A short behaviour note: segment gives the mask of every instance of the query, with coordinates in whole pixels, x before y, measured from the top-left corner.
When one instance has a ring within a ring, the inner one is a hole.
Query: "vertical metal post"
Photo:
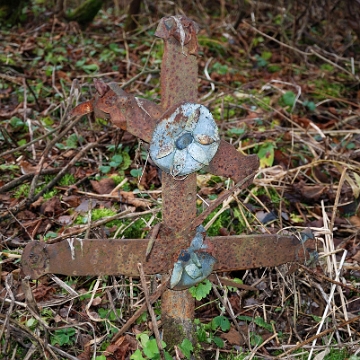
[[[181,45],[179,41],[171,37],[166,40],[161,70],[161,90],[162,106],[164,110],[182,101],[197,102],[197,83],[198,69],[196,56],[190,54],[187,47]],[[183,242],[187,248],[193,234],[185,234],[186,238],[179,237],[180,231],[186,227],[196,216],[196,174],[191,174],[184,180],[174,179],[170,174],[162,173],[163,224],[168,237],[173,238],[173,242]],[[179,344],[185,337],[193,342],[193,333],[194,301],[188,290],[178,291],[173,291],[169,289],[162,295],[162,317],[164,336],[164,340],[169,347]]]

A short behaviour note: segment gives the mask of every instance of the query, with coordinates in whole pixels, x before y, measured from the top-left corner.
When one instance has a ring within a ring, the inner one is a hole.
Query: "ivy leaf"
[[[185,338],[179,346],[180,349],[187,359],[191,360],[191,353],[193,350],[193,346],[191,342],[187,339]]]
[[[212,287],[210,281],[207,279],[193,287],[189,288],[189,291],[194,298],[199,301],[204,298],[208,295]]]
[[[215,330],[219,327],[220,327],[222,331],[228,331],[230,328],[230,323],[228,319],[224,316],[216,316],[212,321],[211,323],[212,329]]]

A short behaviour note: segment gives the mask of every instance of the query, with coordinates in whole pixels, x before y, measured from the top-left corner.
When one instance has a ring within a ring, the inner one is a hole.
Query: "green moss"
[[[69,186],[75,184],[76,180],[74,175],[70,174],[65,174],[61,179],[59,182],[59,185],[62,186]]]
[[[28,196],[30,188],[30,185],[28,184],[23,184],[19,186],[15,192],[14,196],[16,197],[14,198],[26,197]]]

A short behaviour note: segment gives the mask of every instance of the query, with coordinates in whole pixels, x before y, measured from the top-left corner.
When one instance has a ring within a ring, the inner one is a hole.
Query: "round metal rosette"
[[[159,168],[175,177],[187,175],[197,171],[209,164],[216,153],[220,142],[218,128],[212,115],[205,106],[198,104],[186,102],[169,109],[162,117],[157,124],[154,130],[150,144],[150,156]]]

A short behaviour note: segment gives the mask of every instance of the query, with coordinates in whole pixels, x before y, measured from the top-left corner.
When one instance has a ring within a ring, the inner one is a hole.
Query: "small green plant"
[[[122,152],[114,154],[110,159],[110,160],[107,165],[103,165],[99,166],[99,170],[103,173],[105,174],[109,173],[112,169],[116,169],[123,172],[124,170],[128,169],[131,164],[131,159],[127,151],[122,151]]]
[[[216,62],[212,67],[212,72],[215,72],[219,74],[220,75],[227,75],[225,74],[229,73],[229,69],[227,65],[225,63],[224,65],[218,62]]]
[[[217,331],[221,330],[222,332],[226,332],[230,330],[230,323],[228,319],[224,316],[220,315],[212,319],[212,321],[207,324],[202,324],[199,319],[194,319],[194,323],[196,327],[196,331],[197,337],[199,342],[204,343],[214,343],[217,347],[222,348],[224,347],[224,341],[220,337],[215,335]]]
[[[69,345],[73,344],[74,340],[73,338],[76,333],[76,329],[69,327],[71,328],[67,328],[59,329],[54,331],[54,335],[51,336],[51,344],[54,345],[64,346],[65,345]]]
[[[306,100],[304,101],[303,102],[303,106],[304,106],[310,111],[315,111],[316,107],[315,103],[312,101]]]
[[[144,360],[148,359],[151,360],[155,360],[160,359],[160,352],[155,338],[151,338],[151,340],[147,333],[142,333],[136,336],[139,342],[142,349],[142,350],[138,349],[131,355],[130,359],[133,360]],[[172,360],[172,356],[166,351],[164,351],[166,360]],[[160,341],[163,348],[164,349],[166,348],[166,344],[164,341]]]
[[[18,198],[23,197],[27,197],[29,193],[30,187],[30,185],[28,184],[23,184],[19,186],[15,192],[14,196],[18,199]]]
[[[65,144],[65,145],[61,143],[57,143],[56,146],[61,150],[77,149],[80,142],[81,144],[84,140],[82,136],[78,136],[77,134],[72,134],[66,139]]]
[[[21,119],[15,116],[9,120],[9,123],[13,129],[13,131],[20,131],[26,129],[27,129],[27,124]]]
[[[273,328],[271,324],[266,323],[264,319],[261,317],[257,317],[253,318],[248,316],[244,316],[242,315],[237,317],[238,319],[243,321],[252,322],[261,328],[265,329],[269,332],[273,332]],[[263,342],[263,338],[255,331],[251,332],[250,333],[250,342],[252,346],[259,346]],[[282,335],[281,331],[277,334],[282,337]]]
[[[263,51],[260,56],[256,54],[255,57],[257,61],[257,66],[260,67],[266,67],[268,64],[268,60],[270,60],[272,56],[272,53],[268,51]]]
[[[68,186],[73,185],[76,181],[75,176],[71,174],[66,174],[60,179],[59,184],[61,186]]]
[[[295,104],[296,98],[296,97],[295,93],[291,91],[286,91],[282,96],[280,100],[281,105],[284,106],[290,107],[291,110]]]
[[[194,286],[189,289],[189,291],[194,298],[199,301],[206,297],[209,294],[212,287],[211,282],[207,279],[206,279],[195,286]]]

